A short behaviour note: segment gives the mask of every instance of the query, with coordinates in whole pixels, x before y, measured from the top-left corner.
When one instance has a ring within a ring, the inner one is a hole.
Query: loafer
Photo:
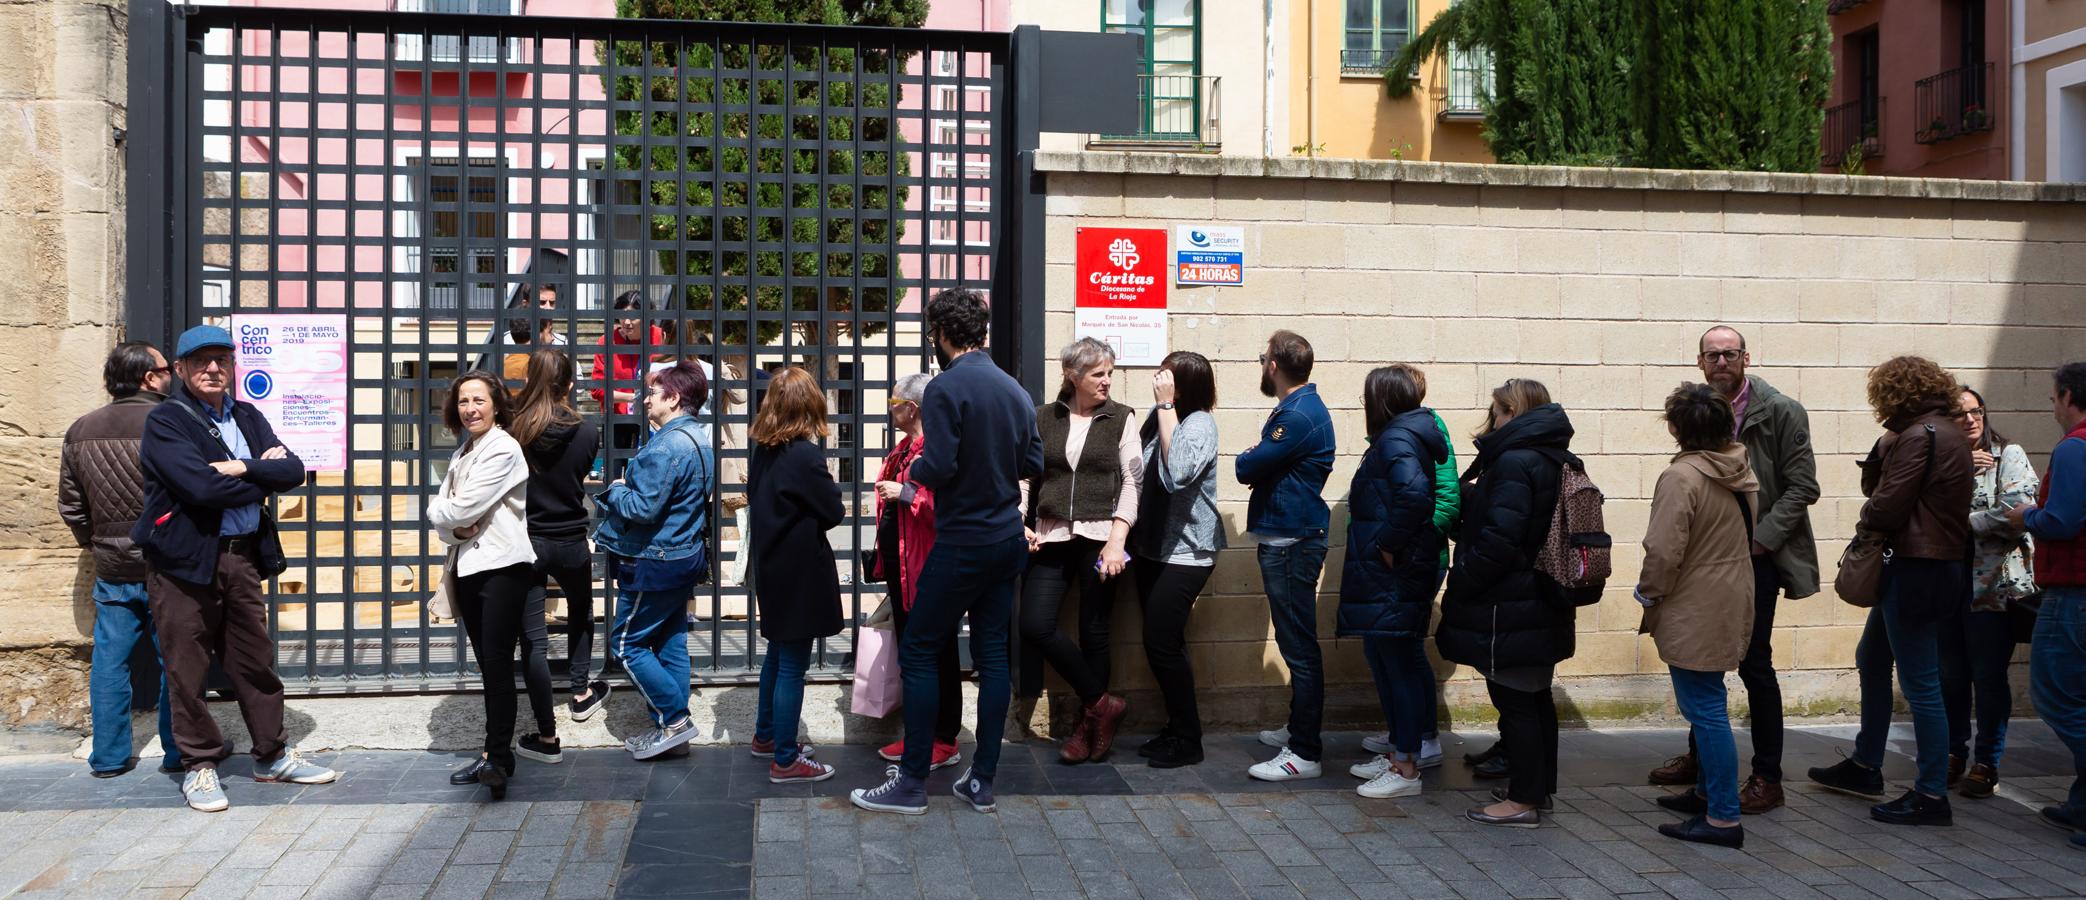
[[[486,773],[511,774],[503,771],[487,757],[479,756],[463,767],[452,772],[448,779],[450,784],[460,786],[480,784],[485,782]]]
[[[1683,841],[1721,846],[1735,849],[1742,848],[1744,838],[1742,826],[1719,827],[1708,823],[1705,816],[1697,815],[1682,823],[1660,824],[1657,829],[1661,834]]]
[[[1814,767],[1809,770],[1809,777],[1818,787],[1867,799],[1880,800],[1884,795],[1884,782],[1879,770],[1863,765],[1849,758],[1829,767]]]
[[[1987,799],[1994,795],[1999,778],[1997,767],[1980,763],[1974,765],[1961,781],[1958,793],[1962,796],[1973,799]]]
[[[1554,796],[1546,796],[1536,807],[1540,812],[1548,813],[1554,811]],[[1509,800],[1507,789],[1502,787],[1492,789],[1491,794],[1494,800],[1503,802]]]
[[[1896,800],[1871,807],[1871,818],[1888,824],[1923,826],[1952,826],[1952,812],[1947,798],[1929,798],[1915,790],[1909,791]]]
[[[1707,806],[1706,799],[1692,789],[1681,793],[1663,795],[1654,799],[1661,808],[1691,816],[1702,816],[1706,814]]]
[[[1501,755],[1487,758],[1473,765],[1471,773],[1474,778],[1493,780],[1509,778],[1512,772],[1505,756]]]
[[[1531,809],[1515,814],[1503,816],[1494,816],[1485,812],[1486,806],[1476,806],[1465,813],[1467,819],[1479,824],[1504,827],[1523,828],[1536,828],[1540,826],[1541,816],[1539,809]]]

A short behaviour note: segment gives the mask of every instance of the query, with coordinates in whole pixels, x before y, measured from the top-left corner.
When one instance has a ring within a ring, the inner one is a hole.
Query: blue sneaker
[[[953,791],[956,796],[968,802],[979,813],[990,813],[995,811],[996,807],[990,778],[976,774],[974,769],[968,768],[954,786]]]
[[[896,813],[907,815],[924,815],[926,811],[926,796],[923,779],[907,775],[896,765],[886,768],[887,781],[881,786],[871,789],[857,789],[851,792],[850,798],[854,805],[865,810]]]

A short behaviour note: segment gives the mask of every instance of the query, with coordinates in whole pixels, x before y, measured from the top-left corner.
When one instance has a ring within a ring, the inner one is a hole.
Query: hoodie
[[[583,418],[574,425],[551,425],[526,448],[525,454],[530,472],[527,488],[527,512],[528,532],[531,539],[564,542],[584,540],[590,520],[581,487],[599,449],[599,432],[593,424]]]
[[[1714,451],[1688,451],[1677,454],[1657,482],[1643,545],[1644,561],[1636,591],[1646,607],[1639,632],[1651,634],[1663,661],[1678,668],[1706,672],[1733,671],[1744,657],[1753,631],[1754,589],[1750,523],[1757,514],[1760,487],[1743,444],[1733,443]]]
[[[1424,637],[1432,612],[1432,600],[1442,578],[1441,554],[1445,541],[1433,523],[1437,509],[1436,468],[1449,458],[1448,446],[1431,410],[1422,407],[1395,416],[1370,443],[1350,486],[1348,534],[1336,626],[1338,636]]]

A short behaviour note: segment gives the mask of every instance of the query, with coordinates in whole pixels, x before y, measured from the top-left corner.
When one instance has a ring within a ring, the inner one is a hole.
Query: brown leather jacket
[[[1858,528],[1885,535],[1887,547],[1895,556],[1926,559],[1963,560],[1969,552],[1969,514],[1974,484],[1970,442],[1948,410],[1936,408],[1886,421],[1886,432],[1862,464],[1862,489],[1868,499],[1860,514]]]
[[[132,397],[119,399],[76,420],[64,436],[59,483],[59,511],[81,548],[94,551],[96,578],[115,583],[137,583],[145,581],[147,563],[133,545],[129,534],[142,511],[143,495],[139,450],[146,417],[165,396],[143,390]]]

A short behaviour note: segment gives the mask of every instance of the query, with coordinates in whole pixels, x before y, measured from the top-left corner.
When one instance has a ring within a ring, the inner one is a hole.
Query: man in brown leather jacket
[[[114,777],[132,768],[132,703],[131,656],[141,640],[153,640],[156,658],[157,644],[145,589],[146,563],[131,543],[130,532],[141,512],[142,494],[139,447],[147,414],[164,399],[172,371],[160,351],[147,342],[133,341],[115,346],[104,363],[104,385],[113,402],[78,419],[64,436],[59,483],[59,511],[81,548],[93,551],[96,578],[92,590],[96,611],[90,675],[92,730],[91,773],[97,777]],[[161,771],[180,771],[180,757],[173,741],[165,678],[160,674],[159,731],[165,754]]]

